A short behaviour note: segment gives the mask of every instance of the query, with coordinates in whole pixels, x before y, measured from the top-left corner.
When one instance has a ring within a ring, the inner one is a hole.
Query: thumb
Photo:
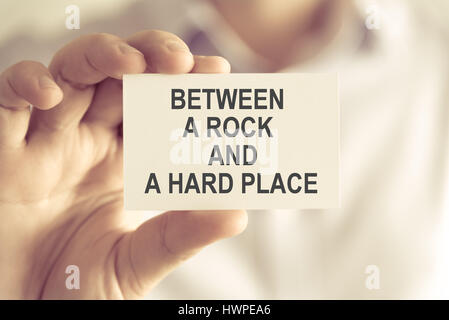
[[[245,229],[247,222],[247,215],[245,211],[236,210],[232,211],[177,211],[167,212],[151,219],[142,224],[139,228],[123,237],[121,242],[117,247],[116,273],[124,298],[137,298],[142,297],[171,271],[184,261],[192,256],[206,246],[221,239],[231,237],[240,233]]]

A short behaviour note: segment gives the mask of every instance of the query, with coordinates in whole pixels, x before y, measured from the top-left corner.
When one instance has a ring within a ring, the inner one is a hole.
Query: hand
[[[165,276],[184,260],[214,241],[240,233],[246,226],[246,213],[242,211],[198,212],[168,212],[147,221],[137,227],[127,221],[128,216],[123,210],[122,138],[121,134],[122,110],[122,94],[121,79],[123,74],[150,72],[157,73],[229,73],[229,64],[224,58],[193,56],[184,42],[174,35],[166,32],[152,30],[140,32],[125,40],[106,34],[86,35],[70,43],[56,53],[48,69],[38,62],[24,61],[12,66],[0,75],[0,298],[5,299],[106,299],[141,298]],[[69,265],[77,265],[80,271],[80,290],[67,290],[65,269]]]

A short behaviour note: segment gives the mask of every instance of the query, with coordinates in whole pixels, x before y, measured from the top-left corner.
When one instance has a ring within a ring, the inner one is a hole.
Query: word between
[[[266,109],[274,109],[276,107],[280,109],[284,109],[284,93],[283,89],[276,90],[274,89],[251,89],[247,88],[237,89],[211,89],[207,88],[203,89],[196,88],[184,90],[176,88],[171,90],[171,109],[182,109],[186,107],[191,110],[200,109],[203,107],[210,110],[214,104],[217,108],[222,110],[228,108],[232,110],[237,109],[257,109],[261,110]]]

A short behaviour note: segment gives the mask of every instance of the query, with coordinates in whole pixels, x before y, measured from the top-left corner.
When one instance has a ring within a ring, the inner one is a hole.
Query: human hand
[[[48,69],[38,62],[28,61],[21,62],[4,71],[0,77],[0,256],[0,299],[106,299],[141,298],[175,267],[205,246],[217,240],[238,234],[245,228],[247,219],[245,211],[195,212],[167,212],[145,222],[137,228],[128,224],[123,207],[123,141],[121,135],[122,111],[121,75],[136,73],[224,73],[229,72],[229,64],[224,58],[193,56],[184,42],[174,35],[163,31],[150,30],[140,32],[125,40],[104,33],[79,37],[56,53]],[[80,290],[68,290],[64,284],[67,276],[65,272],[67,265],[77,265],[80,270]]]

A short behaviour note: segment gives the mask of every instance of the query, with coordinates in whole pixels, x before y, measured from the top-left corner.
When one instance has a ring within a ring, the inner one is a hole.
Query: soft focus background
[[[137,31],[145,28],[164,25],[163,21],[170,18],[173,31],[182,31],[177,29],[176,17],[170,14],[171,9],[178,4],[171,0],[165,1],[139,0],[117,0],[113,1],[103,0],[90,1],[86,0],[69,1],[65,0],[45,0],[37,1],[21,0],[17,1],[11,0],[5,0],[0,2],[0,17],[2,24],[0,31],[0,68],[5,69],[9,64],[22,59],[39,59],[43,62],[48,62],[55,48],[49,47],[40,47],[39,52],[33,52],[33,46],[39,46],[43,41],[44,43],[57,41],[63,44],[77,36],[92,32],[109,32],[124,36],[128,35],[130,31]],[[425,12],[431,15],[435,22],[444,26],[449,30],[449,1],[443,0],[434,0],[430,2],[423,0],[409,0],[417,10]],[[147,2],[146,8],[152,11],[157,11],[158,18],[152,21],[133,20],[124,25],[122,21],[117,21],[117,15],[126,12],[138,12],[142,6],[142,2]],[[81,10],[81,30],[67,30],[65,26],[66,15],[65,7],[76,4]],[[22,52],[16,52],[12,55],[6,53],[10,42],[22,49]],[[367,8],[380,1],[370,0],[357,1]],[[283,5],[281,0],[278,5]],[[36,53],[40,56],[36,58]]]
[[[317,212],[252,212],[247,232],[237,238],[214,245],[170,275],[149,297],[154,298],[214,299],[227,298],[430,298],[449,298],[449,240],[448,215],[449,203],[448,144],[449,103],[448,86],[449,0],[393,0],[375,1],[356,1],[361,20],[365,19],[370,5],[380,6],[388,19],[379,31],[373,31],[380,49],[361,54],[348,43],[357,38],[349,29],[343,29],[344,47],[336,46],[326,54],[334,57],[306,66],[295,66],[285,71],[335,71],[342,74],[342,210]],[[29,1],[2,0],[0,4],[0,70],[23,59],[36,60],[48,64],[54,52],[65,43],[83,34],[94,32],[105,32],[126,36],[142,29],[157,28],[173,32],[198,45],[193,47],[198,53],[206,54],[218,52],[230,60],[235,70],[256,72],[260,71],[246,47],[225,28],[221,28],[219,21],[201,1],[163,0],[146,1],[130,0],[51,0]],[[372,264],[379,266],[381,271],[381,287],[378,291],[365,288],[365,267]],[[65,25],[66,18],[65,7],[76,4],[81,10],[81,30],[68,30]],[[185,28],[188,24],[210,32],[208,42]],[[143,218],[157,213],[131,213]],[[280,7],[284,0],[275,0]]]

